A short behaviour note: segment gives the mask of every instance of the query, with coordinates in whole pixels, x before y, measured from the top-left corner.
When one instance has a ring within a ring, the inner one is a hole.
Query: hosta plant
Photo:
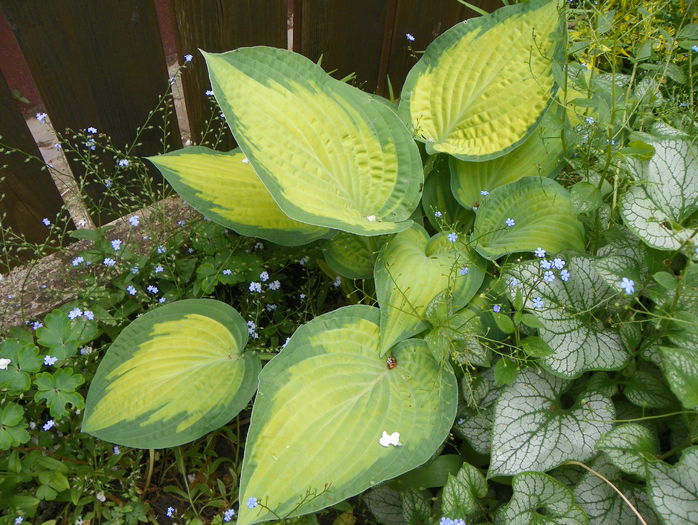
[[[378,517],[382,500],[399,502],[407,521],[456,520],[537,523],[543,515],[553,523],[629,523],[643,513],[646,522],[689,523],[698,515],[698,491],[690,475],[695,450],[698,371],[694,249],[697,173],[696,146],[680,133],[664,138],[644,136],[649,154],[618,165],[628,176],[617,208],[606,205],[603,179],[572,186],[554,180],[563,167],[569,128],[558,91],[565,80],[566,12],[554,1],[532,0],[454,26],[431,43],[406,79],[399,106],[333,78],[305,57],[278,48],[256,47],[205,55],[213,91],[240,148],[227,153],[195,146],[149,159],[186,201],[210,219],[237,232],[287,246],[322,242],[329,268],[347,278],[365,280],[363,303],[337,309],[300,326],[277,356],[262,369],[259,356],[246,349],[247,325],[232,307],[210,299],[178,301],[141,316],[121,333],[103,360],[87,397],[83,430],[110,442],[142,448],[170,447],[196,439],[235,417],[255,395],[240,481],[238,522],[244,525],[312,513],[366,491],[366,503]],[[662,455],[656,446],[659,425],[615,425],[614,420],[638,418],[646,410],[674,411],[671,453]],[[608,220],[608,234],[590,246],[587,238],[589,220]],[[439,454],[451,429],[464,443],[459,454]],[[417,487],[444,487],[438,512]],[[635,300],[655,322],[644,324],[629,309]],[[684,253],[665,268],[657,249]]]

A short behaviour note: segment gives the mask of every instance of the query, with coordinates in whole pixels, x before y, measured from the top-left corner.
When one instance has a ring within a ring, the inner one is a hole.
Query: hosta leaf
[[[585,511],[589,518],[590,525],[606,525],[610,524],[637,525],[641,523],[626,502],[602,479],[590,472],[586,471],[573,489],[575,503]],[[651,507],[644,486],[639,485],[635,482],[628,482],[623,479],[623,474],[602,455],[592,463],[593,469],[615,485],[641,514],[647,525],[659,525],[659,520]]]
[[[255,391],[257,375],[261,367],[259,358],[243,350],[248,336],[246,323],[235,309],[221,302],[208,299],[191,299],[176,302],[160,307],[141,316],[124,329],[112,344],[102,361],[90,386],[87,398],[83,430],[104,440],[137,448],[165,448],[189,442],[226,423],[245,407]]]
[[[454,519],[462,518],[479,510],[480,509],[479,500],[485,498],[488,491],[486,479],[482,473],[475,467],[465,462],[456,476],[450,475],[443,490],[442,497],[442,507],[441,511],[442,515]]]
[[[524,306],[539,318],[545,327],[539,330],[539,335],[555,353],[538,360],[544,367],[553,373],[562,377],[573,378],[588,370],[614,370],[622,368],[629,358],[618,333],[601,325],[598,320],[599,315],[595,311],[619,292],[609,287],[594,269],[591,258],[574,256],[568,259],[565,268],[570,274],[569,281],[563,281],[559,270],[550,270],[554,279],[549,282],[544,279],[545,271],[536,260],[515,265],[502,276],[507,281],[513,277],[519,282],[518,287],[509,287],[507,292],[512,300],[519,289],[525,299]],[[543,306],[536,307],[535,299],[541,299]]]
[[[695,225],[690,222],[690,217],[698,208],[698,148],[687,140],[676,137],[650,142],[656,152],[649,160],[631,159],[630,169],[638,185],[630,188],[621,199],[621,213],[628,228],[649,246],[662,250],[678,250],[683,243],[695,237]]]
[[[692,525],[698,522],[698,478],[696,474],[698,470],[698,447],[692,447],[684,450],[678,463],[672,466],[661,462],[649,466],[650,476],[648,483],[648,491],[653,505],[657,513],[667,525]]]
[[[525,177],[517,181],[495,189],[481,201],[481,205],[476,215],[473,234],[471,238],[477,250],[482,256],[493,260],[509,253],[532,251],[540,247],[551,253],[555,253],[565,250],[583,250],[584,246],[583,227],[572,210],[568,191],[555,181],[542,177]],[[513,226],[508,225],[508,220],[514,220]]]
[[[456,199],[450,188],[450,173],[448,155],[435,155],[428,160],[434,159],[433,169],[426,178],[422,199],[422,207],[427,219],[434,229],[440,231],[445,225],[458,231],[468,231],[471,227],[475,217],[471,207],[464,208]]]
[[[365,235],[376,235],[404,230],[411,225],[410,215],[418,205],[423,177],[420,154],[410,134],[390,105],[380,99],[327,75],[320,67],[304,57],[286,50],[266,47],[252,47],[219,54],[204,53],[213,90],[234,135],[255,171],[285,214],[297,221]]]
[[[298,222],[287,217],[275,202],[243,153],[238,149],[225,153],[198,146],[194,146],[162,155],[148,158],[186,202],[210,219],[243,235],[262,238],[286,246],[302,245],[330,234],[328,229]]]
[[[553,468],[568,460],[584,461],[595,453],[594,446],[601,435],[610,430],[614,412],[613,404],[609,399],[595,392],[579,397],[572,408],[562,408],[560,397],[571,383],[545,373],[540,375],[530,369],[520,372],[514,383],[503,390],[495,408],[492,444],[492,455],[488,476],[512,475],[529,470],[545,471]]]
[[[527,3],[502,8],[491,14],[458,24],[447,31],[431,43],[420,60],[412,69],[406,79],[400,103],[400,112],[406,122],[410,122],[418,138],[426,143],[428,153],[445,152],[465,160],[485,160],[504,154],[527,137],[548,105],[555,89],[551,65],[559,56],[562,31],[556,2],[535,0]]]
[[[511,524],[524,525],[535,525],[541,523],[560,525],[582,525],[588,523],[588,518],[585,512],[575,503],[571,491],[561,483],[550,476],[539,472],[527,472],[515,476],[512,481],[513,495],[509,503],[497,512],[495,523],[505,525]]]
[[[646,427],[636,424],[623,424],[613,429],[599,439],[596,445],[597,450],[605,452],[614,465],[626,472],[642,478],[646,477],[647,463],[654,461],[659,451],[659,444],[656,435]]]
[[[539,127],[519,146],[505,155],[489,161],[481,162],[473,162],[461,161],[452,156],[449,162],[451,173],[450,183],[452,192],[459,203],[468,208],[476,207],[488,198],[482,191],[491,191],[496,188],[528,176],[541,176],[545,177],[553,175],[559,170],[562,153],[562,145],[561,136],[564,124],[559,117],[558,106],[553,106],[546,111]]]
[[[241,506],[238,524],[245,525],[278,517],[312,512],[345,499],[387,479],[393,478],[426,462],[447,436],[456,411],[457,385],[449,364],[434,359],[423,340],[405,340],[391,351],[398,364],[390,369],[379,355],[379,310],[368,306],[349,306],[318,317],[299,328],[282,351],[262,370],[245,451],[240,488],[240,502],[255,496],[264,505],[253,509]],[[384,433],[389,435],[399,432],[399,446],[379,443]]]
[[[341,276],[351,279],[369,279],[373,277],[375,261],[379,251],[388,239],[388,237],[367,237],[341,232],[325,244],[323,251],[327,263],[331,269]]]
[[[376,285],[376,291],[381,313],[381,356],[394,344],[416,334],[429,325],[424,319],[427,307],[437,295],[447,290],[451,293],[453,309],[458,309],[466,305],[478,290],[484,278],[484,265],[478,255],[471,252],[461,243],[449,242],[446,232],[442,232],[430,238],[422,227],[416,225],[395,236],[384,248],[377,260],[374,273]]]

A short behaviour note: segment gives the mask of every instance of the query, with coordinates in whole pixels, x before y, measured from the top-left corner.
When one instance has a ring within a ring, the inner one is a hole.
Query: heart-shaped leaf
[[[503,388],[496,385],[494,378],[494,366],[479,374],[468,387],[463,389],[467,394],[465,396],[468,407],[461,410],[454,426],[454,430],[457,435],[468,442],[477,453],[483,455],[489,455],[491,451],[492,435],[492,429],[494,417],[494,408]]]
[[[525,177],[507,185],[497,188],[481,201],[481,205],[476,215],[473,234],[471,238],[477,250],[483,257],[493,260],[510,253],[532,251],[540,247],[551,253],[557,253],[564,250],[584,250],[584,229],[572,209],[568,191],[556,182],[545,177]]]
[[[374,272],[377,296],[381,312],[381,355],[385,354],[393,344],[416,334],[428,326],[425,316],[426,309],[437,295],[448,290],[452,298],[453,309],[462,308],[475,294],[484,280],[484,264],[478,256],[467,249],[463,243],[449,241],[457,234],[442,232],[430,238],[422,227],[416,225],[395,236],[384,248],[377,260]]]
[[[515,524],[520,525],[535,525],[541,523],[560,525],[581,525],[589,523],[586,513],[574,502],[574,497],[569,489],[549,475],[539,472],[526,472],[515,476],[512,481],[513,495],[509,503],[497,512],[495,523],[503,525]]]
[[[12,392],[23,392],[29,390],[31,383],[30,373],[40,371],[42,364],[42,358],[39,354],[38,348],[31,342],[26,342],[13,338],[8,338],[0,343],[0,358],[10,360],[6,368],[0,370],[0,389],[6,389]]]
[[[475,467],[467,463],[464,463],[456,476],[449,474],[448,479],[443,489],[442,498],[442,515],[454,519],[462,518],[467,515],[476,512],[481,509],[480,501],[487,496],[488,489],[486,480],[483,474]]]
[[[677,137],[650,141],[655,151],[654,155],[648,160],[633,158],[630,162],[630,169],[638,185],[632,187],[621,198],[621,213],[626,224],[630,230],[649,246],[662,250],[677,250],[685,243],[695,237],[695,224],[690,223],[690,217],[698,208],[698,148],[687,140]]]
[[[160,448],[176,446],[191,441],[224,424],[246,406],[255,391],[257,375],[261,367],[259,358],[243,350],[248,337],[248,326],[235,309],[221,302],[208,299],[189,299],[175,302],[150,311],[134,321],[121,332],[104,357],[91,384],[87,397],[83,430],[104,440],[136,448]]]
[[[194,146],[157,156],[148,158],[186,202],[210,219],[243,235],[262,238],[286,246],[295,246],[308,243],[316,239],[330,235],[330,230],[292,220],[282,212],[257,175],[245,155],[238,149],[225,153],[198,146]]]
[[[698,349],[694,348],[669,347],[663,346],[659,348],[662,358],[662,368],[669,385],[673,392],[685,408],[690,409],[694,409],[698,407]]]
[[[591,257],[572,257],[567,260],[565,269],[559,270],[554,268],[547,270],[540,265],[551,261],[530,261],[513,266],[504,275],[505,280],[518,283],[516,287],[509,286],[507,292],[512,302],[518,290],[525,299],[524,306],[540,319],[545,327],[539,330],[540,336],[555,353],[540,359],[540,363],[554,374],[568,378],[576,377],[587,370],[614,370],[622,368],[629,358],[618,333],[599,324],[597,310],[618,293],[607,285],[594,269]]]
[[[673,525],[692,525],[698,522],[698,478],[696,474],[698,470],[698,447],[692,447],[684,450],[678,463],[672,466],[662,462],[658,462],[649,466],[650,476],[648,483],[648,491],[655,510],[665,523]]]
[[[283,350],[262,371],[246,445],[240,487],[240,502],[255,498],[261,504],[253,509],[241,506],[238,524],[247,525],[279,516],[289,517],[314,511],[343,500],[385,480],[399,475],[427,461],[447,435],[456,412],[457,384],[449,363],[435,360],[422,340],[406,340],[393,349],[394,367],[379,356],[379,310],[359,305],[346,307],[316,318],[298,329]]]
[[[606,481],[599,478],[596,474],[585,471],[573,489],[575,503],[587,513],[590,525],[604,525],[611,524],[636,525],[641,523],[628,505]],[[632,481],[625,480],[623,473],[612,464],[605,455],[601,455],[592,463],[592,467],[597,473],[602,475],[624,494],[624,495],[639,512],[648,525],[658,525],[659,521],[651,506],[644,486]]]
[[[323,251],[326,261],[330,268],[338,274],[349,279],[369,279],[373,277],[374,267],[378,253],[389,237],[385,236],[377,237],[368,237],[340,232],[324,245]]]
[[[284,213],[296,221],[366,235],[376,235],[401,231],[411,226],[410,215],[418,205],[423,177],[421,159],[414,140],[389,103],[329,76],[316,64],[304,57],[286,50],[259,46],[218,54],[204,53],[215,96],[237,141],[258,175]]]
[[[498,158],[483,162],[470,162],[451,157],[449,161],[451,175],[450,182],[452,192],[459,203],[467,208],[476,207],[489,197],[481,192],[489,192],[496,188],[528,176],[553,176],[559,169],[563,150],[561,136],[565,125],[560,116],[560,106],[552,106],[546,112],[540,124],[530,136],[517,148]]]
[[[530,470],[547,471],[568,460],[583,461],[593,456],[595,444],[601,436],[611,428],[611,421],[614,417],[614,405],[607,397],[595,392],[580,396],[570,409],[563,408],[560,397],[572,383],[546,373],[538,374],[530,368],[519,373],[515,382],[504,389],[495,408],[491,459],[488,476],[512,475]]]
[[[563,31],[556,1],[535,0],[502,8],[489,15],[465,21],[449,29],[430,44],[420,60],[409,73],[404,85],[399,110],[405,121],[410,122],[418,139],[426,142],[427,153],[444,152],[465,160],[485,160],[499,156],[514,148],[530,134],[550,102],[556,88],[552,73],[552,63],[560,58]]]
[[[613,429],[599,439],[596,445],[597,450],[605,452],[614,465],[626,472],[642,478],[646,477],[648,463],[654,461],[659,451],[659,444],[656,435],[646,427],[638,424],[624,424]]]

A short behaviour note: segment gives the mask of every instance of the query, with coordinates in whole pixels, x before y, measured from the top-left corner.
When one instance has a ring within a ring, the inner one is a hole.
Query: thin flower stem
[[[623,500],[637,517],[640,522],[644,525],[648,525],[647,523],[637,509],[617,487],[613,483],[598,472],[584,464],[580,462],[574,461],[568,461],[564,464],[571,465],[576,465],[581,467],[585,469],[590,472],[609,485]]]

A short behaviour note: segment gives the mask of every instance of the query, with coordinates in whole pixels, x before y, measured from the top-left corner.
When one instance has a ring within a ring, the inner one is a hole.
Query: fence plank
[[[200,142],[203,127],[211,114],[211,106],[203,93],[211,87],[204,61],[197,49],[202,49],[209,52],[222,52],[248,46],[262,45],[287,48],[287,2],[278,0],[172,0],[179,35],[182,54],[192,54],[195,58],[183,75],[183,82],[188,113],[192,131],[192,137],[195,142]],[[229,150],[234,144],[231,138],[222,147]]]
[[[387,73],[396,95],[399,94],[407,73],[420,57],[414,52],[424,50],[430,42],[446,30],[462,20],[478,15],[455,0],[432,0],[428,2],[417,0],[399,0],[397,10]],[[501,0],[470,0],[470,3],[490,12],[503,5]],[[415,42],[409,42],[406,37],[407,32],[415,37]],[[381,88],[386,79],[380,78],[379,81]]]
[[[48,171],[40,169],[41,155],[35,142],[3,77],[0,75],[0,138],[0,142],[10,147],[18,149],[37,158],[37,162],[25,162],[26,157],[18,153],[0,156],[0,195],[5,195],[0,201],[0,220],[3,228],[11,228],[13,232],[25,236],[26,240],[35,243],[43,243],[47,236],[48,230],[40,221],[46,217],[53,221],[56,215],[60,211],[63,201]],[[0,271],[5,271],[4,264],[0,259]]]
[[[93,126],[109,135],[117,147],[122,147],[134,140],[137,127],[143,124],[167,86],[167,72],[155,10],[152,3],[141,0],[104,0],[87,2],[80,0],[55,0],[51,2],[36,0],[3,0],[2,7],[28,63],[55,129],[82,129]],[[146,131],[138,138],[141,145],[130,152],[135,155],[153,154],[162,150],[162,132],[155,129]],[[182,144],[173,120],[167,140],[172,148]],[[79,179],[85,176],[81,165],[69,158],[73,171]],[[87,190],[91,197],[98,198],[104,188],[93,186]],[[112,218],[95,216],[96,223]],[[104,156],[105,163],[113,163],[114,159]]]
[[[312,60],[317,61],[322,55],[322,67],[327,71],[337,70],[332,74],[337,78],[341,78],[351,73],[356,73],[357,79],[353,84],[369,92],[374,92],[377,86],[379,62],[383,45],[383,38],[388,0],[304,0],[302,5],[301,44],[300,52]]]

